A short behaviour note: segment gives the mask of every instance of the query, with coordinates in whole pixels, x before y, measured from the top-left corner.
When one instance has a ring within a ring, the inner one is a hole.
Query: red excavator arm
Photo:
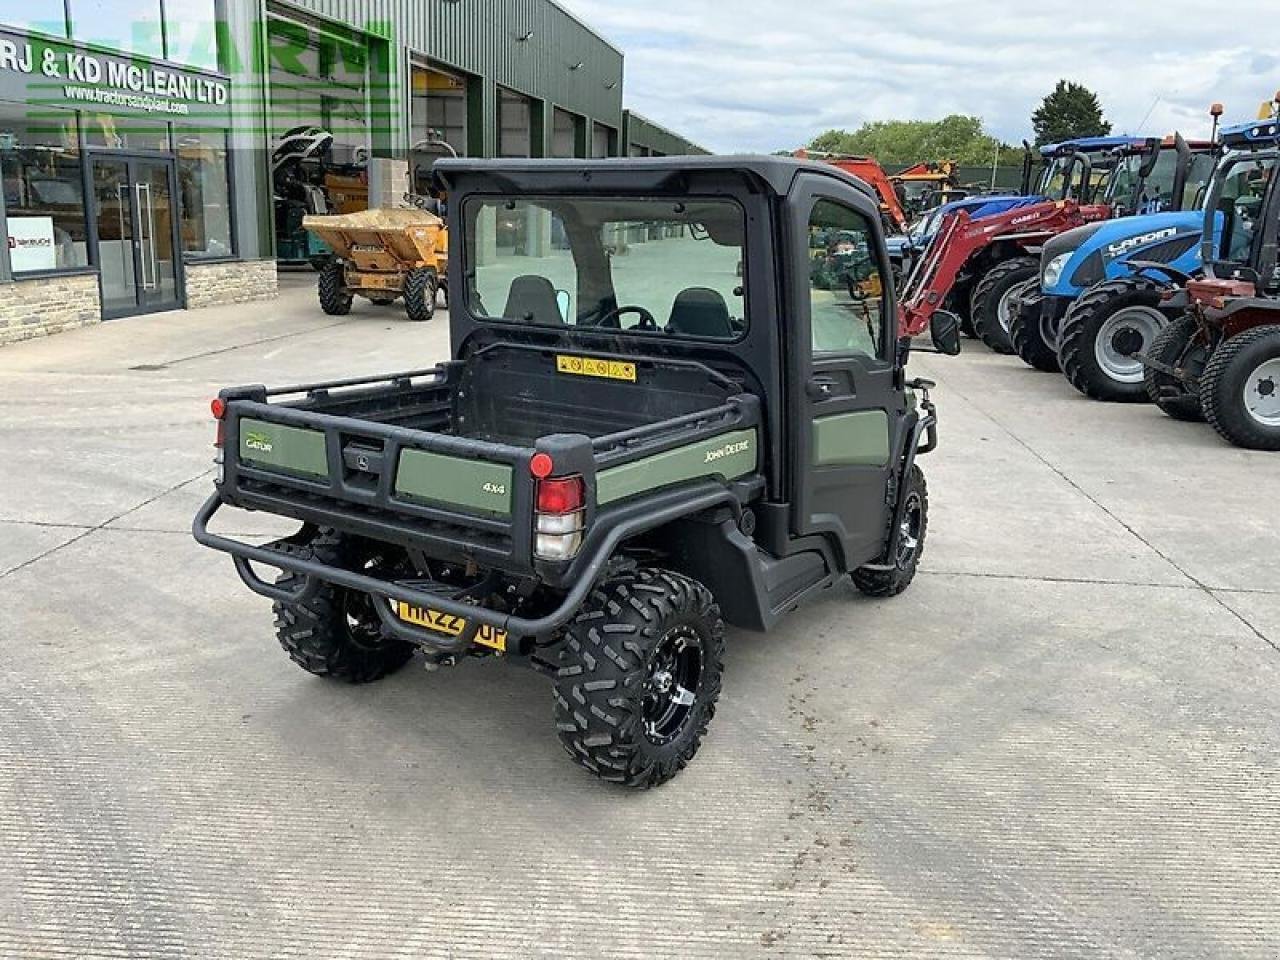
[[[983,251],[1000,242],[1016,245],[1026,251],[1039,246],[1050,237],[1084,224],[1109,218],[1111,207],[1104,205],[1082,206],[1074,201],[1054,201],[1014,209],[1002,214],[973,220],[967,211],[962,210],[947,215],[927,250],[925,258],[913,271],[900,297],[900,336],[910,338],[927,330],[934,313],[944,305],[965,265]]]

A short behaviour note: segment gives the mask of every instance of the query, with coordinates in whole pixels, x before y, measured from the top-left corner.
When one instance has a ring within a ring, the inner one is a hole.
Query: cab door
[[[791,451],[794,535],[825,535],[843,549],[846,569],[880,559],[888,527],[890,477],[898,459],[906,403],[896,362],[896,309],[884,243],[874,227],[878,215],[872,200],[838,182],[812,175],[793,206],[795,247],[790,298],[793,323],[789,339],[790,397],[793,409]]]

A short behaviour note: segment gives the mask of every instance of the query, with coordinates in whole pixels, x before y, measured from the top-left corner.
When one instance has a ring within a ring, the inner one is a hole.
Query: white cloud
[[[798,146],[828,127],[852,128],[867,120],[934,119],[953,113],[979,114],[993,133],[1015,143],[1030,134],[1030,114],[1060,77],[1094,88],[1117,132],[1162,135],[1178,128],[1191,137],[1208,133],[1207,105],[1224,101],[1228,119],[1249,119],[1280,85],[1280,56],[1272,53],[1262,7],[1280,14],[1280,0],[1117,0],[1111,3],[1030,8],[1004,0],[914,0],[910,3],[858,0],[779,4],[762,0],[560,0],[626,52],[627,106],[717,151],[767,151]]]

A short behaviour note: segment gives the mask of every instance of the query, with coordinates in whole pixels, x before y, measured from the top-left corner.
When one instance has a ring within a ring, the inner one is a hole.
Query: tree
[[[1110,134],[1113,126],[1104,119],[1102,107],[1097,95],[1082,85],[1060,79],[1053,91],[1044,99],[1032,116],[1032,124],[1036,137],[1036,146],[1082,137],[1103,136]]]
[[[1020,163],[1020,153],[985,133],[979,117],[952,115],[938,121],[884,121],[868,123],[854,131],[830,130],[814,138],[808,149],[821,152],[872,156],[886,167],[901,167],[920,162],[953,160],[964,166],[989,167],[995,158],[997,149],[1001,152],[1001,163]]]

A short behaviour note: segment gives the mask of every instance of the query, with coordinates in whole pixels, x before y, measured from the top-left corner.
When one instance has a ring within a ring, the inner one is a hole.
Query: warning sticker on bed
[[[637,382],[637,371],[636,364],[632,363],[568,355],[559,355],[556,359],[558,373],[633,382]]]

